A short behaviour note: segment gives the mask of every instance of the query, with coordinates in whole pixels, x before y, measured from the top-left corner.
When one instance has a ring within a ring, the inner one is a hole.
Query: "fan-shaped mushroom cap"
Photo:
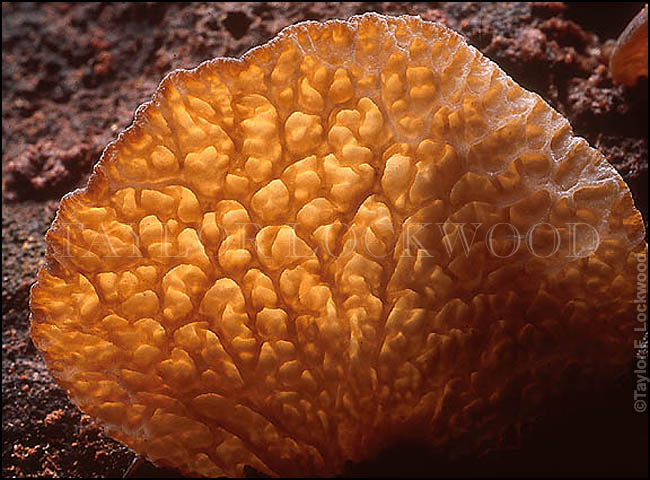
[[[245,465],[276,475],[320,475],[340,472],[345,461],[365,459],[399,435],[418,436],[435,448],[466,448],[476,452],[496,445],[503,431],[524,421],[547,395],[562,388],[568,370],[605,376],[618,371],[631,359],[634,323],[635,255],[646,251],[643,223],[625,183],[599,152],[572,134],[569,123],[538,96],[523,89],[452,30],[414,17],[395,18],[369,14],[343,21],[298,23],[239,60],[217,59],[167,76],[149,103],[138,110],[133,126],[107,147],[87,187],[64,198],[48,237],[47,261],[31,294],[32,336],[54,377],[81,409],[99,420],[111,435],[148,458],[190,474],[241,476]]]
[[[610,58],[610,70],[613,80],[617,83],[631,86],[635,84],[639,77],[648,77],[648,5],[646,5],[632,20],[618,38]]]

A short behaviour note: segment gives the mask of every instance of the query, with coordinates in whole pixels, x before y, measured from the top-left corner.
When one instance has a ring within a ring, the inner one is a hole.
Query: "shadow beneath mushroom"
[[[553,400],[539,417],[522,432],[519,444],[490,452],[479,458],[465,457],[452,460],[430,451],[423,445],[403,443],[384,450],[375,460],[347,466],[344,477],[519,477],[542,476],[558,477],[567,476],[635,476],[648,477],[648,413],[638,414],[633,409],[635,377],[631,373],[610,386],[594,390],[577,389]]]

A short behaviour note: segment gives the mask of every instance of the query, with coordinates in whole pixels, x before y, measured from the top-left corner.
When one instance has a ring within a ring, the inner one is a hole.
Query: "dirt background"
[[[480,4],[476,3],[256,3],[22,4],[2,3],[2,238],[3,287],[2,292],[2,476],[121,477],[136,455],[105,436],[89,417],[80,413],[51,379],[28,335],[28,291],[44,254],[43,236],[53,218],[61,194],[83,184],[105,145],[130,124],[136,107],[149,99],[162,77],[173,68],[191,68],[206,59],[218,56],[237,56],[274,36],[283,27],[305,19],[343,18],[367,11],[416,14],[452,26],[511,75],[521,85],[540,94],[570,120],[576,132],[602,151],[628,182],[647,223],[648,149],[648,80],[643,80],[633,89],[614,86],[608,76],[608,58],[615,38],[641,7],[640,3],[591,4],[587,3]],[[633,379],[631,374],[597,391],[578,389],[559,401],[510,448],[478,459],[440,459],[416,445],[397,445],[372,462],[348,466],[348,476],[418,476],[513,476],[548,475],[648,476],[648,413],[636,415],[632,407]],[[172,473],[144,464],[133,475],[161,477]]]

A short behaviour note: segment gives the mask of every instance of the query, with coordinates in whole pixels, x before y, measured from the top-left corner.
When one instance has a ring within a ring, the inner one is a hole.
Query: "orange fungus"
[[[80,409],[100,421],[107,433],[158,464],[174,467],[188,475],[241,476],[246,465],[270,475],[324,475],[341,473],[345,462],[365,460],[398,437],[414,437],[436,449],[483,451],[498,445],[505,430],[522,424],[546,397],[561,390],[569,371],[605,378],[620,371],[632,359],[636,263],[646,251],[644,225],[626,184],[600,153],[572,133],[569,123],[536,94],[524,90],[454,31],[416,17],[390,17],[368,14],[347,20],[294,25],[239,60],[216,59],[166,77],[150,102],[137,111],[133,125],[107,147],[86,188],[65,196],[47,238],[47,261],[31,294],[32,337],[54,377]]]

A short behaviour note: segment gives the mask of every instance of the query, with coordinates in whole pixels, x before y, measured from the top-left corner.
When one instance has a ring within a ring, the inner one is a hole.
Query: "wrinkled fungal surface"
[[[625,183],[599,152],[572,134],[569,123],[537,95],[524,90],[450,29],[413,17],[392,18],[369,14],[345,21],[297,24],[239,60],[219,59],[167,76],[149,104],[139,109],[133,125],[108,146],[87,187],[64,198],[49,235],[47,261],[31,294],[32,336],[54,377],[80,408],[98,419],[111,435],[153,461],[196,476],[243,475],[245,465],[271,475],[321,475],[341,472],[344,462],[365,460],[398,437],[414,437],[441,451],[479,453],[497,445],[575,375],[606,377],[620,371],[632,357],[636,263],[646,249],[643,223]]]

